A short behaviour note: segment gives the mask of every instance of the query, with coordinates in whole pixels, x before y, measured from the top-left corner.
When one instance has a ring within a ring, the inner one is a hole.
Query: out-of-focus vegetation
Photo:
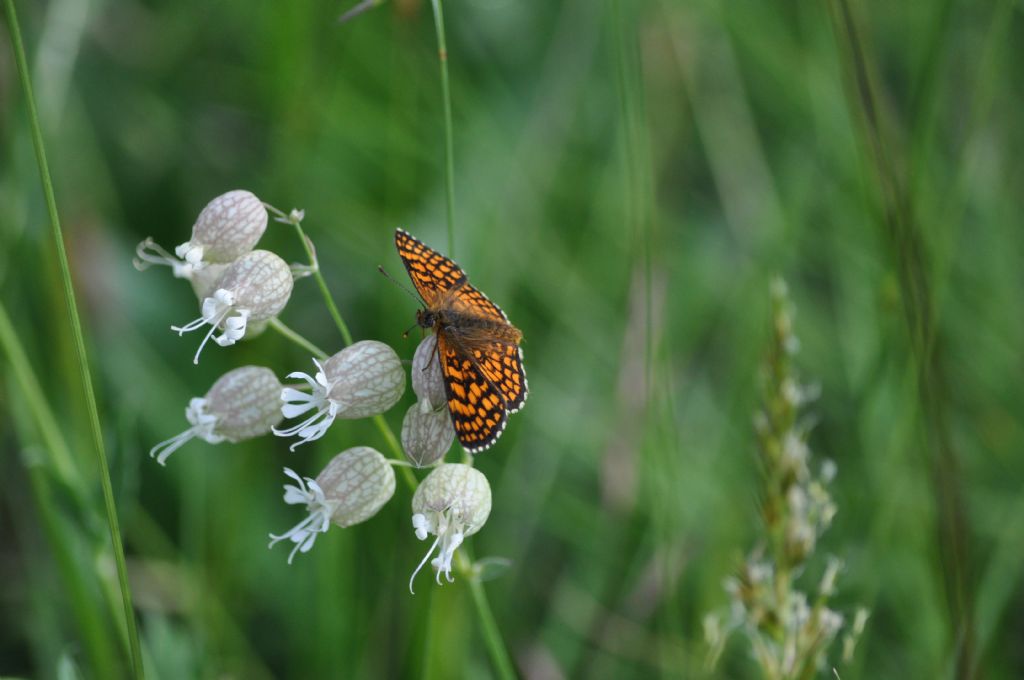
[[[470,542],[474,556],[509,557],[512,568],[485,586],[501,633],[520,674],[533,677],[757,677],[745,645],[733,641],[715,669],[707,669],[701,618],[728,603],[722,579],[735,573],[759,532],[755,430],[759,369],[770,335],[768,281],[784,275],[798,309],[799,372],[820,382],[811,448],[837,464],[835,521],[816,549],[845,560],[835,607],[864,603],[873,611],[853,662],[841,677],[1019,677],[1024,671],[1024,358],[1024,195],[1020,12],[1013,2],[830,0],[807,2],[624,0],[449,0],[445,4],[454,111],[456,259],[522,330],[532,395],[495,447],[475,458],[494,491],[492,517]],[[148,674],[152,677],[491,677],[467,581],[409,592],[405,584],[426,547],[414,538],[406,487],[370,522],[327,534],[289,567],[284,550],[267,551],[267,535],[295,524],[299,510],[281,502],[282,466],[313,476],[342,448],[385,445],[371,421],[337,421],[324,439],[290,454],[280,438],[217,446],[191,442],[162,468],[147,456],[150,446],[184,429],[183,408],[230,368],[257,363],[284,374],[311,368],[309,356],[273,332],[230,348],[208,347],[198,368],[190,362],[196,343],[167,329],[198,315],[192,290],[165,270],[133,270],[133,247],[147,235],[168,247],[186,240],[198,210],[218,193],[243,187],[281,208],[302,207],[328,284],[355,336],[386,341],[411,360],[414,303],[374,269],[402,273],[391,240],[396,225],[446,250],[443,116],[430,2],[393,0],[338,26],[344,6],[303,2],[52,0],[18,5],[87,339]],[[0,403],[0,673],[49,678],[76,669],[93,678],[128,672],[120,600],[74,348],[8,33],[0,30],[0,293],[6,318]],[[301,280],[281,319],[330,352],[342,344],[311,280]],[[276,224],[261,243],[294,262],[304,257],[292,232]],[[397,430],[412,391],[387,417]]]

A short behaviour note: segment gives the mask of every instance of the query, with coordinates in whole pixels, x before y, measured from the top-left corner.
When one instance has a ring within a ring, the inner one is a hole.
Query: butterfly
[[[402,229],[395,231],[395,244],[405,267],[424,305],[417,313],[417,323],[421,328],[433,330],[445,385],[448,408],[456,434],[462,446],[471,453],[483,451],[492,445],[504,430],[508,414],[517,412],[526,400],[528,388],[520,346],[522,332],[512,325],[502,310],[468,282],[466,274],[455,262],[429,247]]]

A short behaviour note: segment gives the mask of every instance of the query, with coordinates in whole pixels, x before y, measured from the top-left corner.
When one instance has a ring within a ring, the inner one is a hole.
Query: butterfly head
[[[432,329],[438,324],[438,317],[437,313],[426,309],[419,309],[417,312],[417,324],[424,329]]]

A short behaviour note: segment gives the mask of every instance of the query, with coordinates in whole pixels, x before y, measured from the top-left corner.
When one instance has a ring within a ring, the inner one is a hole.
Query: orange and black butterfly
[[[520,346],[522,333],[510,324],[504,312],[481,292],[468,283],[467,276],[455,262],[427,246],[399,228],[395,234],[396,247],[407,271],[426,308],[417,311],[417,325],[433,330],[445,384],[449,412],[459,441],[468,452],[477,453],[491,446],[504,430],[508,414],[517,412],[526,399],[528,389]]]

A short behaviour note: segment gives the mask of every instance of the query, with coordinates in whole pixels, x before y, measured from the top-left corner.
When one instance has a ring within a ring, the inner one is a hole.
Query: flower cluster
[[[317,537],[334,525],[345,528],[372,518],[395,493],[395,464],[434,468],[417,487],[412,500],[412,523],[417,539],[436,538],[412,578],[436,552],[432,564],[439,584],[442,575],[451,582],[453,558],[462,541],[482,527],[490,512],[491,492],[486,477],[468,465],[442,462],[455,440],[434,335],[429,335],[419,344],[413,357],[411,383],[417,399],[405,414],[400,440],[407,461],[392,461],[370,446],[355,446],[338,453],[314,479],[283,468],[291,482],[284,485],[284,503],[303,506],[308,515],[285,533],[271,536],[270,546],[290,541],[289,564],[297,554],[311,551]],[[295,371],[285,377],[294,383],[284,385],[270,368],[247,366],[226,372],[203,397],[192,399],[185,411],[189,429],[152,448],[151,455],[163,466],[171,454],[195,437],[211,444],[240,442],[270,434],[295,439],[289,450],[324,437],[335,420],[376,417],[393,408],[405,393],[406,371],[394,348],[374,340],[361,340],[329,356],[312,357],[313,374]],[[276,221],[295,226],[301,235],[302,211],[280,212],[247,191],[231,191],[212,200],[197,217],[190,239],[175,248],[173,255],[148,238],[137,247],[135,266],[166,265],[176,277],[189,280],[199,302],[200,316],[185,326],[171,326],[179,335],[204,328],[206,334],[192,360],[195,364],[209,339],[224,348],[259,333],[271,323],[282,333],[296,335],[274,319],[288,304],[295,278],[318,273],[311,242],[305,244],[313,260],[309,266],[288,265],[279,255],[255,248],[274,214]]]
[[[845,626],[844,617],[829,606],[843,562],[830,555],[813,597],[800,590],[796,581],[804,573],[822,535],[828,529],[837,509],[827,487],[836,475],[836,465],[827,459],[814,471],[807,439],[810,426],[799,418],[801,408],[816,397],[816,390],[800,384],[792,371],[791,358],[800,347],[792,328],[793,311],[784,282],[777,280],[772,285],[773,331],[763,375],[763,405],[754,420],[763,479],[761,511],[765,536],[735,575],[726,579],[725,588],[732,602],[728,615],[710,614],[704,620],[705,636],[711,648],[712,664],[723,650],[728,634],[742,629],[751,643],[754,658],[766,679],[807,678],[825,664],[828,649]],[[843,646],[844,661],[849,659],[868,618],[867,609],[859,608],[847,630]]]
[[[228,346],[247,336],[252,337],[284,309],[292,293],[293,277],[290,267],[277,255],[269,251],[254,249],[269,223],[267,209],[257,197],[248,191],[236,190],[217,197],[202,210],[193,227],[191,239],[175,248],[175,257],[147,238],[136,249],[136,267],[142,269],[151,264],[170,265],[175,276],[188,279],[200,301],[200,317],[184,325],[170,327],[180,335],[209,326],[192,362],[197,364],[202,350],[212,337],[219,346]]]

